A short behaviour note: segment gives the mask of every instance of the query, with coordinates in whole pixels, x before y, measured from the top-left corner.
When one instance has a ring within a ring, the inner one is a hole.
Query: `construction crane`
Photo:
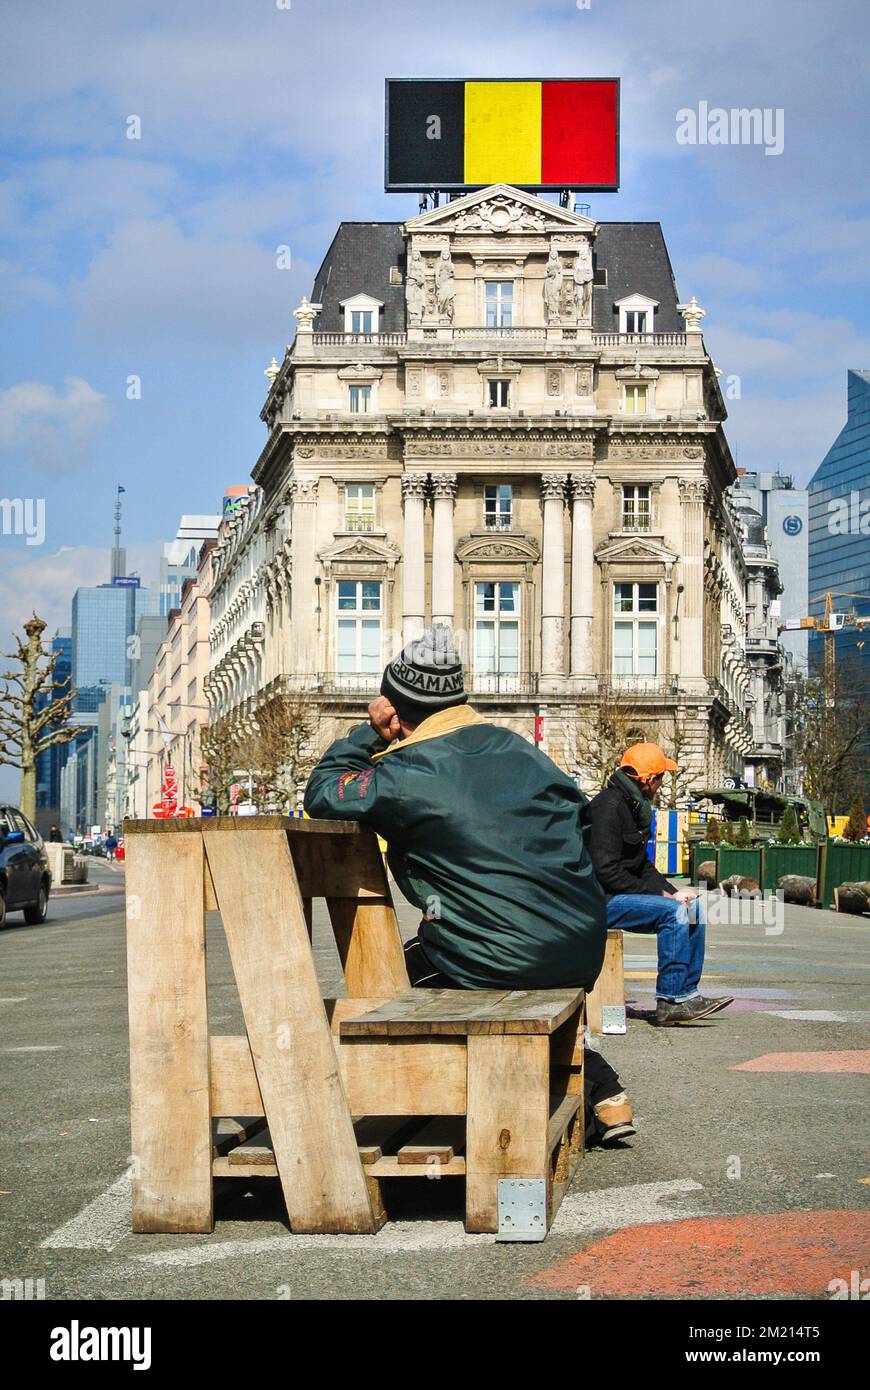
[[[847,628],[862,630],[870,627],[870,615],[859,615],[853,605],[849,612],[834,611],[833,602],[835,598],[859,599],[866,603],[870,601],[870,595],[849,593],[841,591],[827,591],[814,597],[811,602],[824,600],[825,605],[823,614],[785,620],[779,627],[778,632],[807,629],[825,633],[825,649],[824,668],[825,686],[830,699],[833,695],[836,670],[835,635]]]

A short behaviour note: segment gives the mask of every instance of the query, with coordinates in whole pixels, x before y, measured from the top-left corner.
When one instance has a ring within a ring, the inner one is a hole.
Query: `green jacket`
[[[587,800],[574,782],[522,736],[488,722],[466,705],[440,711],[426,720],[407,738],[387,745],[370,725],[360,725],[329,748],[310,776],[303,805],[311,817],[356,819],[387,838],[391,870],[403,894],[425,913],[419,934],[430,963],[465,988],[522,988],[591,987],[601,969],[606,941],[606,904],[582,838]]]

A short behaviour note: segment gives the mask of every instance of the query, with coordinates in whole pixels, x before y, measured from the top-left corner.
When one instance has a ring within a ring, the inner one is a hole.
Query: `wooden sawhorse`
[[[218,1176],[278,1176],[294,1232],[374,1233],[386,1218],[380,1182],[387,1177],[425,1174],[438,1161],[446,1174],[465,1172],[467,1229],[498,1231],[507,1238],[542,1239],[583,1150],[583,991],[485,992],[410,990],[394,908],[375,836],[352,823],[260,817],[126,823],[133,1186],[133,1229],[142,1232],[207,1232],[213,1229],[213,1179]],[[209,1037],[205,962],[205,910],[220,910],[246,1026],[246,1037]],[[322,1000],[310,944],[311,899],[326,897],[349,997]],[[458,1138],[447,1146],[431,1127],[451,1116]],[[216,1144],[212,1120],[225,1121]]]

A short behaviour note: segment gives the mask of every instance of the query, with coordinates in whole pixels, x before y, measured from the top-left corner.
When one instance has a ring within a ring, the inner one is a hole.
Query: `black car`
[[[51,871],[42,838],[21,811],[8,805],[0,805],[0,929],[5,925],[7,913],[23,909],[25,921],[33,926],[46,920],[51,883]]]

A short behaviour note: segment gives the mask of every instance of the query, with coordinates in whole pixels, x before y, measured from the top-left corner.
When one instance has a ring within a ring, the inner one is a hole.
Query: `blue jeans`
[[[705,917],[700,897],[687,904],[661,896],[641,894],[619,894],[609,899],[607,905],[607,924],[609,929],[621,929],[634,932],[653,932],[657,933],[658,969],[656,992],[658,998],[674,1002],[681,1002],[696,996],[704,962],[705,948]]]

